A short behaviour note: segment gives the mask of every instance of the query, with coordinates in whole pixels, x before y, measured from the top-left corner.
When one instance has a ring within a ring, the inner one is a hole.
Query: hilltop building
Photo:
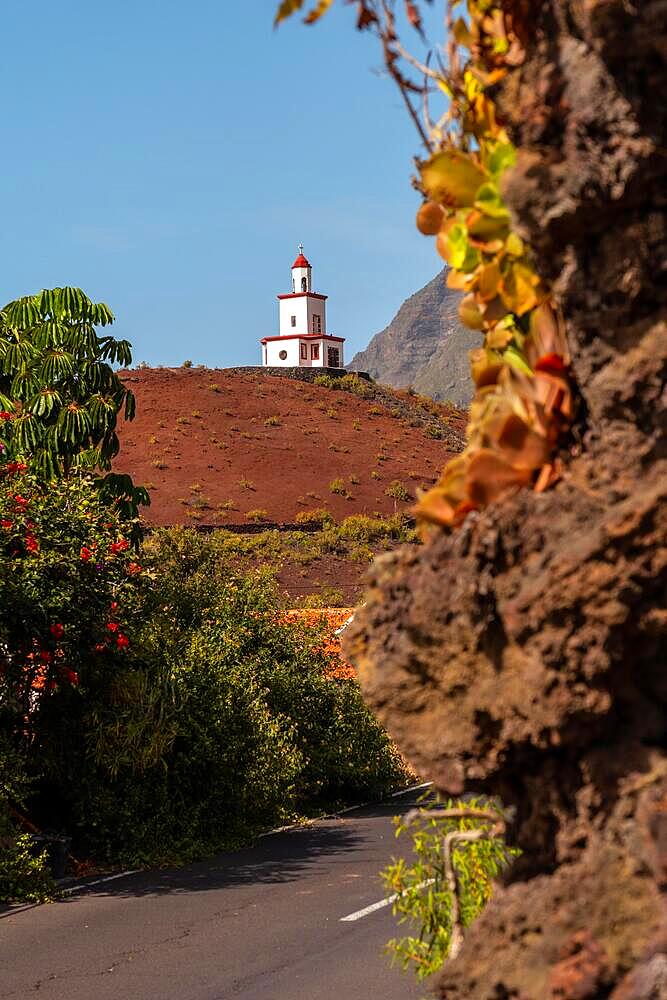
[[[303,245],[299,244],[299,253],[292,266],[292,292],[278,295],[279,305],[279,336],[264,337],[262,341],[262,366],[340,368],[344,367],[343,345],[345,339],[326,333],[326,296],[312,291],[312,267],[303,253]]]

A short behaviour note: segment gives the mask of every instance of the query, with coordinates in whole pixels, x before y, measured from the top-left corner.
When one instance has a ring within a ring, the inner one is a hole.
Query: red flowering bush
[[[125,535],[129,525],[100,500],[89,476],[76,474],[70,478],[45,485],[24,469],[0,465],[0,714],[13,713],[21,720],[20,731],[32,730],[44,702],[65,686],[85,686],[89,679],[114,668],[111,659],[124,653],[131,644],[124,632],[134,616],[139,579]]]

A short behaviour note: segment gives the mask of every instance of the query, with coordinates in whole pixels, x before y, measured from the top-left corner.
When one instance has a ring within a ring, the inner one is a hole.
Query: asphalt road
[[[382,947],[397,929],[388,905],[351,920],[341,920],[384,898],[378,872],[404,844],[394,838],[391,817],[413,805],[416,795],[412,793],[387,804],[366,807],[304,827],[264,837],[253,847],[179,870],[136,873],[87,888],[53,904],[10,911],[0,915],[0,1000],[175,1000],[403,1000],[425,997],[427,988],[417,986],[412,975],[391,967]]]

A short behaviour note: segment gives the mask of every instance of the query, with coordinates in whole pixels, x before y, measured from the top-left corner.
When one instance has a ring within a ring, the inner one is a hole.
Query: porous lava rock
[[[454,534],[438,533],[419,551],[396,551],[375,562],[365,604],[346,634],[346,652],[358,668],[366,697],[417,770],[447,794],[480,791],[498,797],[515,812],[509,836],[524,852],[482,916],[469,930],[458,958],[445,964],[435,991],[446,1000],[652,1000],[667,997],[667,919],[665,908],[667,849],[667,462],[665,449],[667,344],[667,158],[665,154],[667,6],[662,0],[552,0],[522,4],[531,31],[525,61],[500,85],[499,108],[521,152],[504,188],[517,228],[533,247],[538,268],[551,282],[564,313],[581,399],[579,419],[559,484],[545,495],[524,492],[469,518]]]

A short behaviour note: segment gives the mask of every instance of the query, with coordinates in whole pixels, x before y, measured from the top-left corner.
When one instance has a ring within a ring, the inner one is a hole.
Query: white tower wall
[[[298,334],[305,334],[309,332],[308,319],[308,298],[304,296],[290,297],[279,299],[279,334],[282,336]],[[292,325],[293,315],[296,323]]]

